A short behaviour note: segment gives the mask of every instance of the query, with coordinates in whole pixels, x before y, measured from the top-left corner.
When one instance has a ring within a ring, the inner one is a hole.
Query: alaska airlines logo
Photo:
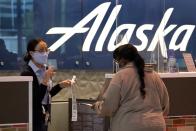
[[[178,28],[176,24],[172,24],[167,27],[166,26],[169,20],[174,9],[173,8],[169,8],[165,13],[161,21],[159,26],[156,31],[154,36],[148,48],[147,48],[148,40],[148,38],[144,31],[151,30],[154,28],[154,24],[145,24],[140,26],[136,31],[136,36],[141,42],[141,44],[137,45],[132,44],[140,51],[147,49],[147,51],[154,51],[157,45],[159,44],[161,51],[162,55],[167,58],[167,54],[166,52],[167,48],[165,43],[164,41],[164,37],[170,33],[170,32],[176,28],[177,28],[172,37],[171,38],[169,45],[169,49],[184,51],[185,51],[190,38],[195,28],[195,25],[183,25],[179,27]],[[48,48],[52,51],[54,51],[58,48],[63,44],[76,33],[84,33],[88,31],[88,33],[85,39],[83,44],[82,51],[87,52],[90,50],[90,47],[93,39],[96,33],[106,14],[111,3],[112,2],[107,2],[98,6],[85,17],[80,21],[73,27],[56,27],[49,29],[47,33],[45,34],[63,34],[63,36],[61,37],[52,45]],[[113,51],[118,46],[129,42],[136,27],[136,24],[122,24],[117,27],[112,34],[108,44],[107,50],[109,51]],[[113,9],[100,35],[97,42],[95,47],[95,51],[102,51],[104,43],[121,9],[122,5],[116,5]],[[126,31],[120,42],[116,44],[115,42],[117,37],[122,31]],[[181,42],[177,43],[177,40],[179,36],[180,36],[182,32],[185,32],[182,38]],[[95,18],[94,22],[91,27],[85,27],[90,21],[94,19]]]

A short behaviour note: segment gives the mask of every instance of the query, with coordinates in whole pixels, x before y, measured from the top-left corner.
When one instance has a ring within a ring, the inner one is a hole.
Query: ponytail
[[[135,66],[136,66],[139,77],[140,83],[141,83],[140,90],[142,98],[144,99],[145,97],[146,91],[145,93],[144,87],[145,89],[144,76],[144,61],[142,57],[138,54],[137,54],[134,59],[133,61],[134,61]]]
[[[125,58],[123,59],[130,61],[128,62],[133,62],[136,68],[137,68],[137,72],[139,76],[139,79],[141,84],[140,89],[141,95],[144,100],[146,93],[144,89],[145,88],[144,77],[144,61],[143,59],[139,54],[137,50],[133,45],[129,44],[124,44],[126,45],[122,45],[115,49],[113,53],[113,58],[118,61],[122,58]]]
[[[23,59],[27,64],[31,59],[32,57],[31,56],[27,51],[26,54],[25,54]]]

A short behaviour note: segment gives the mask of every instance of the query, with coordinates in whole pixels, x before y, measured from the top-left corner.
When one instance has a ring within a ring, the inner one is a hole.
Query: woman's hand
[[[96,104],[95,102],[91,108],[95,110],[96,110],[97,114],[100,115],[101,113],[103,101],[97,101]]]
[[[61,81],[59,84],[61,88],[64,88],[71,87],[71,80],[63,80],[65,81]]]
[[[42,81],[42,85],[43,84],[47,86],[48,84],[49,79],[53,79],[51,78],[53,77],[55,73],[53,68],[50,67],[45,71],[44,76]]]

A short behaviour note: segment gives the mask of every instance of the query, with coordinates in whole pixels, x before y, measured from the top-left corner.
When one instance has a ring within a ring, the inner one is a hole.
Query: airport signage
[[[103,44],[107,44],[107,50],[112,51],[120,45],[129,43],[134,31],[136,32],[136,36],[142,43],[130,43],[133,45],[140,51],[144,51],[145,50],[150,51],[154,51],[157,45],[159,45],[161,53],[163,57],[167,57],[167,50],[170,49],[175,50],[186,51],[187,46],[194,30],[196,25],[191,25],[187,24],[178,26],[177,24],[166,25],[172,16],[172,12],[175,11],[174,8],[168,8],[165,12],[159,25],[155,32],[154,36],[150,43],[148,37],[145,33],[145,31],[152,31],[156,25],[152,24],[147,24],[139,25],[132,23],[127,23],[119,25],[116,28],[112,33],[108,43],[104,42],[108,36],[111,29],[115,22],[122,7],[122,5],[116,5],[111,12],[96,43],[94,51],[102,52],[103,48]],[[72,37],[78,33],[88,33],[83,43],[82,50],[83,52],[87,52],[91,50],[91,45],[94,38],[102,22],[106,15],[111,4],[111,2],[105,2],[100,5],[93,10],[88,14],[73,27],[54,27],[48,30],[46,34],[62,34],[62,36],[48,48],[52,51],[54,51],[64,44]],[[164,40],[164,39],[168,34],[172,35],[168,48]],[[125,31],[124,35],[121,40],[116,43],[118,37],[122,31]],[[92,21],[94,21],[91,27],[88,27],[87,24]],[[182,36],[181,41],[177,43],[177,41],[180,35]]]

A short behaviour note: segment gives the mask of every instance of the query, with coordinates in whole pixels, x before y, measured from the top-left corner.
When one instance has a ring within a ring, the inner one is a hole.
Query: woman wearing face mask
[[[99,97],[99,101],[95,103],[94,107],[99,115],[110,116],[111,120],[111,131],[166,131],[166,127],[163,115],[167,115],[169,106],[169,99],[167,90],[164,84],[157,73],[149,69],[144,69],[144,60],[139,54],[136,48],[130,44],[126,44],[119,47],[113,52],[113,57],[119,65],[120,69],[115,75],[110,82],[108,87],[101,93],[101,97]]]
[[[24,60],[26,63],[21,74],[23,76],[33,76],[33,131],[47,131],[48,126],[48,122],[50,119],[51,100],[51,96],[52,97],[58,93],[61,89],[66,87],[70,87],[71,83],[71,81],[69,80],[65,80],[52,87],[51,77],[55,74],[52,68],[48,67],[48,69],[46,69],[47,59],[48,61],[48,56],[49,50],[48,52],[47,44],[41,39],[33,39],[28,42],[26,56],[25,54]]]

